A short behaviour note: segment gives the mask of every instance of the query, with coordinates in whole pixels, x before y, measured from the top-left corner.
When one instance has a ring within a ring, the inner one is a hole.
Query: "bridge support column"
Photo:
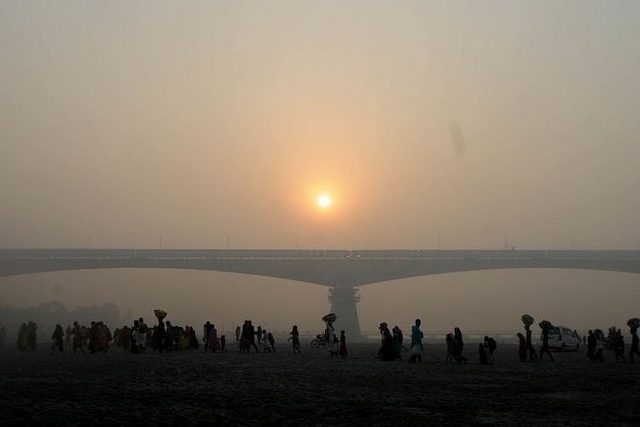
[[[348,341],[360,341],[362,338],[358,317],[357,304],[360,300],[359,291],[356,287],[331,287],[329,291],[328,299],[331,304],[331,311],[337,315],[337,320],[334,326],[336,334],[338,336],[341,330],[345,330]]]

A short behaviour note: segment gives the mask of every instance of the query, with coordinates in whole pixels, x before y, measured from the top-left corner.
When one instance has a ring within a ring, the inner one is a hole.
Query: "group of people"
[[[331,357],[339,357],[345,360],[348,354],[346,343],[346,334],[344,330],[341,331],[339,339],[335,333],[335,329],[333,325],[337,317],[332,312],[321,319],[325,322],[325,328],[323,341],[328,348]],[[297,326],[294,325],[294,329],[297,334]],[[298,341],[298,355],[299,353],[299,339]],[[291,333],[293,339],[293,329]]]
[[[403,352],[410,352],[409,362],[413,363],[421,361],[424,348],[422,342],[424,335],[420,329],[421,323],[421,319],[416,319],[411,331],[411,342],[409,350],[404,344],[404,335],[400,327],[396,325],[390,330],[386,322],[380,323],[379,328],[381,336],[381,346],[377,355],[380,360],[385,361],[391,361],[402,360],[402,356]]]
[[[71,346],[74,354],[79,350],[84,353],[107,352],[113,341],[132,353],[145,353],[149,345],[152,349],[161,353],[165,351],[185,348],[198,349],[199,345],[194,329],[189,326],[182,328],[158,317],[158,324],[150,328],[141,317],[134,321],[132,327],[127,326],[115,330],[113,336],[109,328],[101,321],[92,321],[90,327],[81,326],[77,321],[65,331],[61,325],[57,324],[51,337],[50,353],[63,352],[65,336],[67,346]],[[421,330],[421,319],[416,319],[411,328],[411,340],[409,348],[405,347],[403,331],[396,325],[391,330],[386,322],[379,323],[381,342],[377,355],[381,361],[403,360],[403,353],[409,353],[409,363],[422,362],[424,335]],[[604,362],[604,348],[613,350],[617,361],[627,362],[624,338],[620,329],[612,327],[607,337],[600,329],[590,330],[584,341],[587,346],[587,356],[591,362]],[[541,330],[539,354],[532,344],[532,331],[533,317],[523,314],[524,333],[518,333],[519,343],[518,354],[521,362],[543,361],[544,357],[554,361],[549,345],[549,335],[554,326],[544,319],[539,325]],[[245,320],[243,325],[236,328],[236,341],[240,353],[250,353],[252,348],[257,353],[275,353],[275,336],[260,326],[255,328],[251,320]],[[331,357],[348,358],[346,334],[343,329],[337,337],[334,326],[335,315],[323,318],[325,325],[323,339]],[[452,333],[447,333],[445,339],[447,351],[446,362],[468,363],[464,353],[464,341],[460,328],[456,327]],[[226,338],[224,334],[220,335],[215,325],[207,320],[203,328],[204,352],[226,352]],[[17,348],[22,351],[37,349],[37,323],[30,321],[21,325],[18,333]],[[497,344],[492,337],[486,336],[478,346],[479,361],[483,364],[494,364]],[[640,356],[638,333],[640,319],[630,319],[628,323],[632,337],[628,360],[633,364],[635,356]],[[300,333],[297,325],[293,325],[289,337],[293,354],[301,354]],[[2,328],[2,339],[4,339],[4,328]]]
[[[463,338],[462,333],[459,327],[455,327],[453,333],[446,333],[445,339],[447,346],[447,356],[446,361],[449,362],[467,363],[468,360],[464,357],[463,353],[464,347],[464,342]],[[482,348],[480,351],[480,357],[481,363],[483,360],[483,356],[486,357]]]
[[[23,323],[20,327],[18,332],[17,347],[20,351],[29,351],[27,350],[35,351],[37,348],[37,331],[38,327],[36,323],[32,321],[27,322],[29,323]]]
[[[90,353],[103,352],[107,351],[113,338],[110,329],[101,321],[96,322],[92,321],[90,327],[81,326],[76,320],[73,325],[68,326],[65,331],[60,323],[56,325],[51,336],[51,345],[49,349],[50,353],[60,352],[64,352],[64,347],[72,347],[73,354],[80,350],[84,353],[86,348]],[[31,321],[28,323],[23,323],[18,332],[17,348],[22,351],[37,349],[37,324]]]
[[[627,362],[625,355],[625,346],[624,337],[620,329],[615,327],[611,327],[607,336],[599,329],[589,330],[587,336],[583,338],[583,342],[587,347],[587,357],[592,362],[604,362],[604,350],[607,348],[614,351],[616,362]],[[544,320],[538,324],[541,330],[540,343],[540,354],[538,355],[532,344],[531,334],[532,336],[531,326],[534,318],[528,315],[523,315],[522,318],[524,324],[525,334],[519,333],[517,335],[519,339],[519,357],[521,362],[531,362],[538,360],[543,361],[545,354],[553,363],[554,359],[550,350],[549,341],[549,335],[553,326],[549,321]],[[631,347],[629,353],[629,362],[634,363],[634,356],[640,356],[639,341],[637,332],[640,325],[640,318],[629,319],[628,324],[632,338]],[[573,335],[578,336],[575,330]]]
[[[175,350],[192,349],[199,349],[199,342],[194,327],[187,325],[184,327],[172,325],[170,321],[165,321],[164,318],[158,318],[158,324],[151,327],[147,325],[143,317],[134,321],[132,326],[126,325],[120,329],[116,329],[114,334],[116,343],[125,350],[135,354],[146,353],[148,349],[162,353]]]
[[[591,362],[604,362],[603,354],[605,347],[613,350],[616,362],[627,362],[625,355],[625,343],[621,330],[615,327],[610,327],[606,337],[601,329],[589,330],[586,338],[587,350],[587,356]],[[640,356],[638,333],[637,332],[640,325],[632,318],[629,322],[630,332],[632,337],[631,346],[629,353],[629,363],[635,363],[634,356]]]
[[[381,345],[378,352],[378,358],[383,361],[391,361],[402,360],[402,356],[403,352],[409,352],[409,363],[421,362],[424,349],[423,341],[424,335],[421,329],[421,319],[416,319],[411,329],[411,342],[408,350],[404,343],[404,338],[402,330],[396,325],[390,330],[387,323],[383,322],[379,325],[379,329],[381,336]],[[447,345],[447,351],[446,362],[451,362],[466,363],[467,361],[463,354],[464,344],[462,333],[459,327],[456,327],[453,333],[447,333],[445,337],[445,341]],[[489,337],[485,337],[485,342],[479,346],[481,347],[480,359],[482,363],[493,363],[495,350],[497,346],[495,340]]]
[[[262,352],[265,353],[276,353],[275,342],[275,338],[272,333],[258,325],[258,328],[254,327],[251,320],[245,320],[242,327],[238,326],[236,328],[236,341],[238,345],[240,353],[250,353],[252,348],[254,349],[256,353]]]

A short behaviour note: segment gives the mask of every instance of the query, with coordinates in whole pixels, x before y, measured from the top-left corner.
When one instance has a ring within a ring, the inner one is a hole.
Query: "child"
[[[341,356],[342,360],[346,360],[348,352],[347,353],[346,342],[346,338],[345,331],[341,329],[340,340],[339,355]]]

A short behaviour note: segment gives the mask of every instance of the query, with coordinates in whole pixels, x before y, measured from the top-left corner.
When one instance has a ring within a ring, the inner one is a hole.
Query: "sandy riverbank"
[[[353,344],[347,361],[331,359],[324,350],[312,350],[306,345],[301,356],[290,355],[288,347],[281,346],[277,354],[257,354],[182,352],[134,355],[115,349],[106,354],[48,354],[45,349],[22,353],[6,346],[0,353],[0,422],[3,426],[29,423],[79,425],[193,425],[205,422],[221,425],[474,425],[609,425],[640,424],[640,364],[615,363],[610,353],[605,364],[591,364],[582,352],[555,354],[556,362],[519,363],[514,345],[501,345],[496,366],[479,365],[476,345],[468,344],[466,365],[444,363],[445,345],[427,345],[422,363],[382,362],[376,358],[377,344]]]

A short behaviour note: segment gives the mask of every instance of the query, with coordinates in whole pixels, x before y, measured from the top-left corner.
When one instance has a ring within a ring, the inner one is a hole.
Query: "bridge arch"
[[[0,252],[0,276],[8,276],[42,272],[99,269],[118,269],[123,268],[205,270],[275,278],[320,285],[328,287],[332,301],[331,309],[337,312],[345,322],[352,335],[359,336],[360,332],[357,308],[358,297],[357,288],[382,282],[450,273],[473,272],[512,269],[540,269],[595,270],[615,272],[640,273],[640,260],[635,251],[584,251],[580,252],[518,251],[332,251],[322,253],[303,251],[149,251],[138,253],[118,251],[46,251],[40,250],[8,254]]]

